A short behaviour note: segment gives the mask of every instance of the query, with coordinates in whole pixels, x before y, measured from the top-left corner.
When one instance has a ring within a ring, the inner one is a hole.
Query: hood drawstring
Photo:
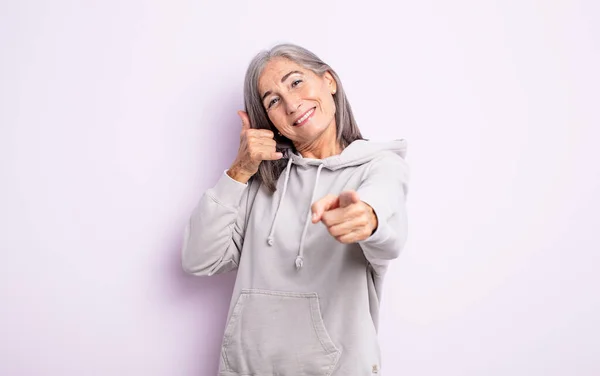
[[[311,215],[312,211],[311,208],[313,201],[314,203],[315,195],[317,189],[319,177],[321,170],[325,164],[320,164],[318,168],[312,193],[310,203],[308,210],[307,216],[302,234],[300,244],[300,246],[296,260],[296,268],[298,269],[302,268],[303,264],[303,256],[305,236],[308,228],[308,226],[311,221]]]
[[[298,270],[302,268],[304,263],[304,255],[305,239],[311,218],[311,207],[314,202],[320,175],[322,168],[326,166],[331,171],[336,171],[342,168],[361,165],[370,161],[380,156],[383,151],[388,152],[392,152],[403,158],[406,156],[406,140],[402,139],[398,139],[390,142],[383,143],[365,140],[356,140],[344,148],[341,154],[321,160],[309,158],[305,158],[295,153],[290,149],[284,150],[284,158],[288,158],[285,174],[285,178],[282,191],[267,240],[268,246],[274,246],[274,241],[275,227],[284,198],[286,194],[291,173],[292,164],[296,164],[303,167],[310,166],[318,166],[317,172],[306,218],[300,241],[300,244],[295,261],[295,265]]]
[[[322,162],[318,167],[313,189],[304,227],[303,230],[300,241],[300,245],[295,262],[296,268],[299,269],[303,267],[304,256],[303,258],[305,238],[309,224],[311,221],[311,216],[312,212],[311,207],[314,200],[318,184],[319,176],[324,165]],[[290,175],[291,166],[293,161],[291,157],[287,164],[283,189],[275,214],[267,241],[268,245],[271,246],[274,244],[274,240],[275,226],[281,205],[285,196]]]
[[[275,225],[279,211],[280,208],[287,190],[287,186],[289,179],[290,172],[292,161],[292,159],[290,158],[287,165],[286,169],[286,173],[284,183],[283,191],[281,195],[280,200],[278,204],[272,224],[270,233],[267,239],[268,246],[272,246],[274,242],[274,237]]]

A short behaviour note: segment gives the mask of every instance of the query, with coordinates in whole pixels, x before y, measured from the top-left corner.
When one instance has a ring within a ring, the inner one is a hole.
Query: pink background
[[[380,331],[384,375],[437,376],[591,376],[600,374],[600,273],[600,218],[599,118],[600,12],[598,2],[573,0],[502,2],[480,1],[359,2],[335,1],[171,2],[32,0],[0,3],[0,375],[121,375],[170,376],[214,375],[234,274],[200,279],[182,273],[179,255],[185,221],[199,197],[231,163],[237,150],[242,80],[248,62],[255,53],[280,41],[292,41],[310,48],[339,71],[365,137],[378,140],[406,138],[412,174],[409,196],[409,239],[403,254],[392,266],[385,284]]]

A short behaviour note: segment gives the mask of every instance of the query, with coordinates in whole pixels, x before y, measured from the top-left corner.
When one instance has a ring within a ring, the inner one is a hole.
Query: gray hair
[[[300,46],[288,43],[275,45],[271,50],[260,51],[252,60],[246,72],[244,87],[244,98],[245,110],[249,117],[251,127],[257,129],[268,129],[274,132],[278,150],[284,154],[283,159],[272,161],[268,160],[262,161],[257,172],[254,176],[268,188],[271,193],[276,192],[276,183],[280,175],[285,168],[287,163],[286,158],[289,152],[297,152],[291,140],[277,134],[277,130],[270,120],[262,103],[258,87],[259,78],[268,62],[275,57],[282,57],[288,59],[320,76],[329,71],[337,83],[336,92],[333,96],[336,109],[335,116],[337,131],[337,141],[342,150],[357,139],[363,139],[354,117],[340,79],[336,72],[313,53]]]

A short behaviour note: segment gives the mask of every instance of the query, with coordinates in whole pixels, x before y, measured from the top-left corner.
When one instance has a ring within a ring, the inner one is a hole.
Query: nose
[[[301,104],[301,100],[298,97],[291,94],[289,94],[283,98],[284,102],[286,106],[286,110],[288,115],[292,114],[297,111]]]

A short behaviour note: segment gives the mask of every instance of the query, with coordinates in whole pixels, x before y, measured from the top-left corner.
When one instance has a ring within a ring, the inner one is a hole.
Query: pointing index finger
[[[338,196],[331,194],[329,194],[315,202],[311,207],[312,212],[313,214],[312,219],[312,223],[316,223],[321,220],[321,218],[324,212],[339,207],[339,203]]]
[[[358,203],[360,200],[357,192],[356,191],[348,190],[350,191],[345,191],[341,193],[339,197],[340,201],[340,207],[346,207],[352,205],[350,204]]]

